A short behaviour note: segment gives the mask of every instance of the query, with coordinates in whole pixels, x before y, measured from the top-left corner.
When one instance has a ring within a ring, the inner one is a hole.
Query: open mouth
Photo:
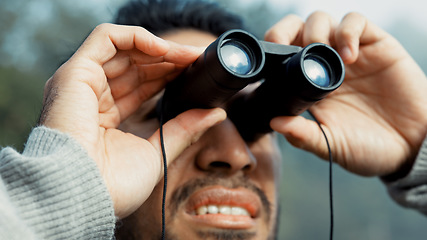
[[[192,194],[187,203],[186,208],[186,212],[189,216],[191,220],[208,227],[238,229],[247,229],[255,226],[261,211],[261,200],[256,194],[249,190],[244,188],[231,189],[218,186],[207,187]]]

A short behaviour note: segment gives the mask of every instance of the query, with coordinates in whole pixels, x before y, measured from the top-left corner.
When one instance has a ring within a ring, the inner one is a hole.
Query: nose
[[[219,171],[223,172],[227,174],[231,174],[239,171],[250,172],[255,169],[257,164],[256,159],[249,149],[249,147],[240,135],[232,122],[228,119],[208,130],[199,141],[202,146],[196,157],[195,163],[199,169],[212,172]]]

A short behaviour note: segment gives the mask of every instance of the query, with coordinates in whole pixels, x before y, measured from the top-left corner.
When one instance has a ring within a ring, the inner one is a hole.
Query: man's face
[[[227,119],[222,123],[211,128],[195,143],[183,152],[168,168],[168,179],[166,203],[166,239],[267,239],[274,236],[278,203],[278,196],[276,184],[279,180],[280,164],[280,154],[273,134],[268,134],[254,142],[248,143],[244,141],[231,121]],[[163,182],[159,182],[150,197],[135,213],[123,221],[123,229],[140,239],[159,239],[161,234],[161,213]],[[146,111],[134,115],[122,124],[122,129],[142,137],[149,137],[158,127],[157,119]],[[197,31],[183,30],[163,35],[163,38],[184,44],[205,47],[217,38],[212,35]],[[144,106],[146,110],[154,107],[157,99],[153,99]]]

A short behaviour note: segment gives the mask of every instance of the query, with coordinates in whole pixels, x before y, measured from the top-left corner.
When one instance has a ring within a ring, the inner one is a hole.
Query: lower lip
[[[254,227],[256,224],[254,219],[248,216],[227,215],[221,214],[214,214],[196,215],[186,214],[190,218],[189,220],[201,225],[208,227],[224,228],[231,229],[248,229]]]

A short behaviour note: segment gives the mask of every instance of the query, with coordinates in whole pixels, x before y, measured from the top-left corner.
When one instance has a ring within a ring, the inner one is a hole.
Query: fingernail
[[[226,113],[223,109],[219,108],[213,108],[211,114],[212,114],[211,116],[217,121],[214,124],[214,125],[219,123],[223,121],[227,118],[227,114]]]
[[[215,109],[217,116],[218,114],[219,118],[223,119],[227,118],[227,114],[225,110],[221,108],[217,108]]]

